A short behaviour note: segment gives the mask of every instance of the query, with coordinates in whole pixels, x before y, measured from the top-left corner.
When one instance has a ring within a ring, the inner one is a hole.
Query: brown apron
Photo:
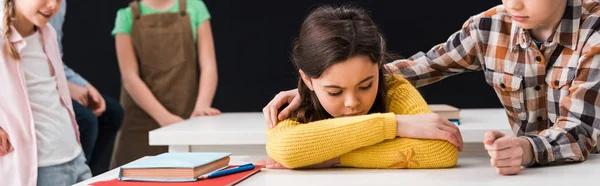
[[[179,0],[179,11],[175,13],[162,13],[142,15],[137,0],[130,4],[133,14],[133,21],[131,33],[132,42],[137,56],[140,77],[158,100],[168,111],[185,119],[190,116],[194,108],[198,93],[199,77],[199,69],[194,39],[189,15],[186,11],[186,0]],[[111,165],[112,169],[145,156],[149,156],[167,152],[167,146],[149,146],[148,132],[161,126],[147,113],[139,107],[129,95],[126,90],[122,88],[120,100],[125,112],[123,125],[117,139]]]

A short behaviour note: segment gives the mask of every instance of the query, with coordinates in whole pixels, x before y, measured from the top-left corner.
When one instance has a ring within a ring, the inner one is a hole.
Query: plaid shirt
[[[462,29],[453,34],[446,42],[436,46],[426,53],[421,52],[406,60],[399,60],[392,62],[390,67],[417,86],[422,86],[459,73],[483,70],[488,84],[492,86],[506,110],[513,133],[529,140],[533,147],[535,159],[535,163],[542,164],[560,162],[585,161],[590,153],[599,153],[598,143],[600,131],[600,3],[590,0],[568,0],[567,7],[555,33],[539,48],[533,43],[529,31],[519,28],[502,5],[496,7],[472,17],[463,25]]]

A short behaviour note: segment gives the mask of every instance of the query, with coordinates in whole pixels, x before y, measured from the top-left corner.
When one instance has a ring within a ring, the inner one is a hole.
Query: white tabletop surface
[[[257,112],[255,113],[225,113],[219,116],[200,117],[191,119],[178,123],[157,129],[149,132],[149,144],[154,146],[159,145],[262,145],[266,144],[266,124],[262,113]],[[484,133],[489,130],[499,130],[508,134],[512,134],[504,109],[463,109],[461,112],[461,123],[460,127],[464,142],[480,142],[483,138]]]
[[[520,174],[513,176],[502,176],[497,174],[494,168],[489,165],[489,157],[486,152],[481,150],[464,152],[460,153],[458,165],[454,168],[448,169],[430,169],[426,170],[406,169],[356,169],[346,168],[310,170],[281,170],[265,169],[240,183],[239,186],[275,186],[288,185],[292,186],[321,185],[414,185],[425,186],[452,185],[463,186],[468,185],[478,186],[482,185],[491,186],[529,186],[540,185],[544,186],[553,185],[572,185],[576,182],[586,185],[593,185],[599,183],[600,167],[600,155],[596,154],[590,156],[589,160],[582,163],[575,163],[556,166],[523,169]],[[83,186],[97,181],[115,179],[117,174],[116,169],[76,185]],[[232,164],[242,164],[256,161],[265,157],[232,156]]]

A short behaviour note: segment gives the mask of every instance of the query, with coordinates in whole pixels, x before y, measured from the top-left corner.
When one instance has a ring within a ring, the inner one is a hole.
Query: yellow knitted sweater
[[[353,117],[335,118],[307,123],[303,124],[289,119],[281,122],[272,129],[267,129],[267,142],[266,149],[269,157],[288,168],[298,168],[318,164],[340,156],[341,165],[346,167],[367,168],[446,168],[455,166],[458,158],[458,149],[447,141],[435,140],[427,140],[396,137],[396,115],[409,115],[431,113],[426,103],[417,90],[406,80],[400,76],[395,75],[385,79],[388,86],[388,113],[379,113]]]

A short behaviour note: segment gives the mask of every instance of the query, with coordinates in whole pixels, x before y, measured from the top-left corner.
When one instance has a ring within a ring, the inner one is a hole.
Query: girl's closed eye
[[[363,90],[367,90],[371,88],[372,86],[372,82],[370,82],[367,86],[359,87],[359,89]]]
[[[329,92],[327,93],[331,96],[337,96],[341,95],[343,91],[339,91],[337,92]]]

